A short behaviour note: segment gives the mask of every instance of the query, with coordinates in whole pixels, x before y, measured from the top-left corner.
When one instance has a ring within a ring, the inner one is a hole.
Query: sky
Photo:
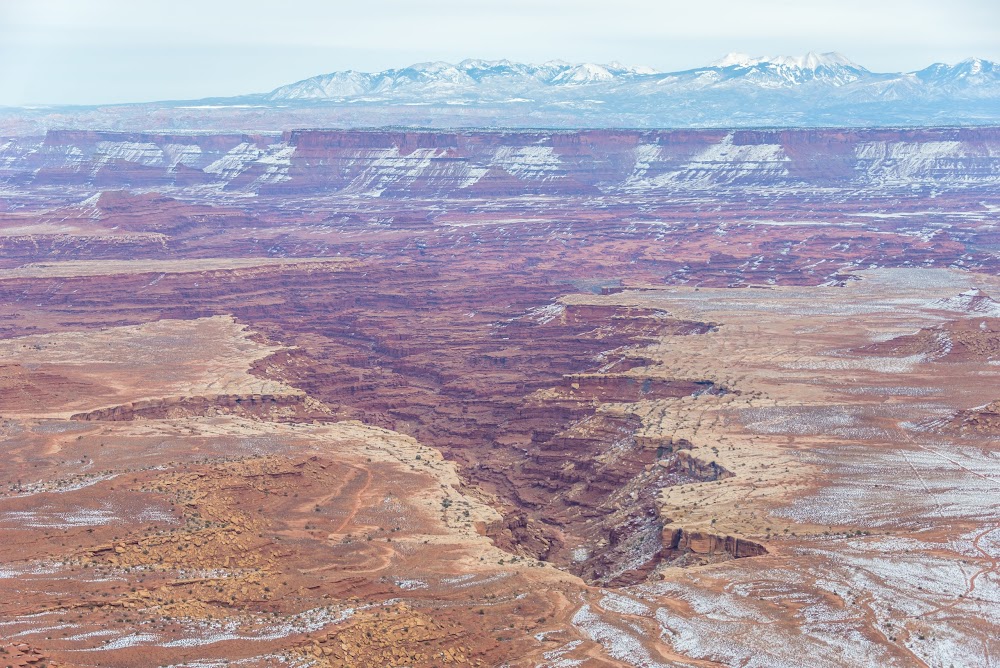
[[[811,51],[838,51],[874,71],[914,71],[935,62],[954,63],[971,56],[1000,61],[1000,1],[983,0],[571,0],[0,0],[0,105],[89,104],[199,98],[261,92],[317,74],[346,69],[373,71],[433,60],[456,62],[468,57],[536,62],[559,59],[575,62],[619,62],[670,71],[702,66],[734,51],[758,55],[799,55]]]

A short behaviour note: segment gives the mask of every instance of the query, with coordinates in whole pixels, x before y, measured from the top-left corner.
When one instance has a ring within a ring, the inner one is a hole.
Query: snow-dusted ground
[[[342,622],[354,615],[356,608],[331,606],[309,610],[278,619],[246,612],[242,617],[216,620],[175,618],[170,622],[175,627],[168,635],[161,631],[144,630],[140,627],[126,633],[121,630],[102,629],[66,635],[60,638],[61,642],[72,643],[68,651],[94,653],[140,646],[176,647],[201,647],[227,641],[266,641],[315,632]],[[78,628],[74,623],[39,626],[35,616],[5,620],[3,633],[11,637],[22,637],[29,641],[36,636],[41,637],[55,630]],[[367,608],[378,606],[361,606]],[[27,627],[19,630],[19,626]]]
[[[802,491],[779,495],[767,509],[771,522],[791,521],[788,533],[762,538],[772,554],[687,570],[663,569],[666,579],[586,597],[573,622],[608,655],[632,666],[653,666],[672,654],[722,665],[767,668],[864,666],[879,667],[988,668],[1000,653],[1000,450],[988,434],[956,433],[947,426],[958,410],[997,396],[996,372],[990,366],[945,359],[954,344],[946,333],[924,339],[932,351],[903,357],[852,357],[856,345],[866,346],[875,333],[883,341],[942,323],[941,311],[953,311],[952,318],[982,318],[991,305],[981,290],[970,290],[969,282],[995,279],[946,271],[879,271],[836,296],[790,288],[771,298],[728,290],[681,290],[643,294],[643,303],[679,313],[699,313],[722,322],[716,343],[706,336],[704,350],[688,351],[675,343],[663,349],[669,363],[720,374],[715,360],[727,352],[735,367],[765,379],[767,397],[756,401],[734,400],[727,429],[758,442],[779,444],[795,463],[815,473]],[[769,330],[778,338],[748,341],[734,335],[725,348],[725,329],[740,326],[755,334]],[[700,435],[725,444],[727,432],[715,429]],[[855,316],[842,304],[861,301]],[[712,487],[701,500],[711,504]],[[848,327],[852,344],[843,342]]]

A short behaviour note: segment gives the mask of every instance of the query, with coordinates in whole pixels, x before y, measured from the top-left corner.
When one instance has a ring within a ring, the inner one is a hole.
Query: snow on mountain
[[[371,75],[352,71],[344,71],[318,76],[286,86],[281,87],[269,95],[269,99],[286,99],[291,100],[314,99],[341,98],[354,96],[362,94],[369,89],[371,81]]]
[[[836,86],[841,86],[860,80],[871,72],[841,54],[834,52],[819,54],[811,52],[801,56],[767,56],[753,57],[746,54],[732,53],[713,63],[710,68],[724,73],[719,80],[723,86],[746,85],[768,88],[792,87],[807,83],[817,83]]]
[[[970,58],[953,65],[937,63],[912,74],[916,79],[939,94],[954,94],[960,91],[978,96],[1000,96],[1000,63],[974,58]]]
[[[752,57],[747,54],[733,52],[710,65],[714,67],[751,67],[762,64],[767,64],[814,70],[824,67],[830,68],[845,67],[861,71],[866,69],[837,52],[831,52],[820,54],[810,52],[802,56],[770,56]]]
[[[812,69],[845,67],[850,69],[861,70],[866,70],[838,52],[831,52],[820,54],[809,52],[805,56],[797,57],[781,56],[770,58],[770,62],[788,67],[796,67],[802,69]]]
[[[639,75],[645,75],[658,74],[659,72],[655,69],[648,66],[641,65],[637,66],[632,66],[623,64],[617,61],[613,61],[606,66],[612,71],[620,74],[625,73]]]
[[[552,79],[552,83],[581,84],[612,80],[616,77],[610,70],[603,66],[588,63],[580,65],[574,67],[561,73]]]
[[[748,54],[737,52],[730,52],[720,59],[712,62],[709,66],[721,68],[732,67],[748,67],[757,63],[760,59],[752,57]]]
[[[341,71],[322,74],[285,85],[264,94],[206,100],[207,104],[173,102],[95,107],[0,110],[0,127],[17,134],[91,125],[117,129],[147,129],[152,109],[176,109],[187,128],[284,128],[317,125],[328,127],[403,125],[426,127],[626,127],[895,126],[1000,125],[1000,64],[973,58],[951,65],[939,63],[915,72],[874,72],[836,52],[786,56],[753,56],[734,52],[706,66],[680,71],[664,72],[617,63],[572,63],[555,60],[538,64],[501,60],[468,59],[457,63],[428,62],[377,72]]]
[[[937,63],[915,73],[918,78],[925,81],[950,81],[963,80],[971,82],[980,82],[990,80],[995,80],[1000,73],[1000,64],[976,58],[970,58],[953,65],[949,65],[942,63]]]
[[[551,61],[537,65],[512,62],[508,60],[488,60],[468,59],[456,64],[440,62],[418,63],[405,68],[388,70],[374,73],[338,72],[316,76],[275,89],[264,97],[270,101],[287,100],[322,100],[369,96],[395,96],[449,94],[465,94],[489,99],[507,97],[510,91],[526,91],[536,87],[577,86],[584,84],[602,83],[657,74],[652,68],[628,66],[615,62],[604,65],[591,63],[573,64],[561,61]]]
[[[844,88],[847,96],[856,91],[860,102],[909,98],[931,98],[946,92],[983,85],[992,89],[997,79],[998,66],[988,61],[970,60],[951,66],[939,64],[914,73],[876,74],[837,52],[811,53],[800,56],[752,56],[734,52],[705,67],[678,72],[663,73],[647,67],[634,67],[615,62],[605,64],[552,61],[540,64],[517,63],[507,60],[465,60],[455,64],[440,62],[420,63],[404,68],[368,73],[349,71],[321,75],[277,88],[264,96],[267,101],[296,100],[300,101],[367,100],[434,103],[460,100],[466,103],[494,102],[513,99],[524,99],[546,104],[568,104],[576,93],[586,90],[587,99],[628,105],[628,97],[696,91],[708,92],[742,90],[746,93],[783,89],[818,88]]]

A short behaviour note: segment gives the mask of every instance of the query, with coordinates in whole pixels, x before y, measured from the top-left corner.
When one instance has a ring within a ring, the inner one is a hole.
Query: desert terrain
[[[0,583],[0,666],[506,666],[521,668],[707,666],[993,666],[1000,651],[1000,129],[471,132],[296,131],[278,135],[151,134],[61,131],[0,141]]]

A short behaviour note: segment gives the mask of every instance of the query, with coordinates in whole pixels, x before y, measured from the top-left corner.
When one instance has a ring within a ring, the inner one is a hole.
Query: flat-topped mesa
[[[0,180],[35,185],[182,189],[198,184],[235,192],[280,196],[315,193],[342,194],[360,198],[456,198],[539,195],[587,196],[656,191],[701,190],[725,187],[908,186],[914,183],[992,185],[1000,174],[1000,127],[903,129],[665,130],[498,131],[296,130],[281,135],[215,135],[53,131],[44,137],[24,137],[0,146]]]
[[[321,189],[391,197],[436,196],[465,197],[537,194],[585,196],[635,190],[767,185],[861,185],[906,177],[934,181],[953,178],[977,181],[1000,174],[1000,160],[990,157],[988,147],[1000,144],[1000,129],[970,128],[966,129],[874,130],[734,130],[668,131],[596,130],[552,132],[399,132],[302,131],[288,135],[286,144],[292,148],[287,177],[259,183],[261,193],[281,194]],[[375,160],[376,172],[364,167]]]
[[[719,326],[715,323],[673,317],[669,312],[661,309],[602,304],[569,302],[561,306],[563,310],[559,315],[562,323],[570,326],[603,322],[614,325],[614,332],[636,336],[657,337],[669,335],[702,334],[716,330]]]

